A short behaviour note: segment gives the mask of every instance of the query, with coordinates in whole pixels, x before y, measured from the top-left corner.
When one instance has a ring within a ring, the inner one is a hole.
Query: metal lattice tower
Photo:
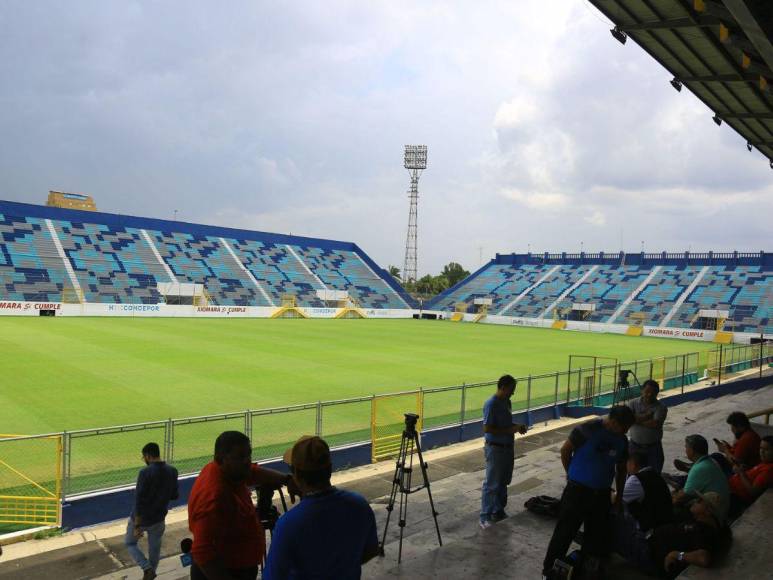
[[[404,167],[409,170],[411,184],[408,192],[410,201],[409,215],[404,264],[402,272],[402,278],[404,283],[417,281],[417,274],[418,250],[417,246],[418,230],[417,218],[418,198],[418,184],[421,173],[427,167],[427,145],[405,145]]]

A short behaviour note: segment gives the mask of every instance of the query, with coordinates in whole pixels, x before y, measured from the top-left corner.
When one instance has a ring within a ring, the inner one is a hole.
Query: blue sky
[[[419,273],[435,272],[452,259],[472,270],[496,252],[599,250],[645,250],[770,250],[773,189],[768,163],[727,126],[715,127],[711,112],[688,92],[672,90],[667,73],[631,41],[623,47],[611,38],[605,18],[584,0],[484,2],[232,2],[216,6],[207,2],[3,2],[0,6],[0,132],[0,198],[41,204],[49,189],[91,193],[102,210],[156,217],[208,223],[356,241],[382,265],[402,264],[408,209],[408,174],[402,167],[402,146],[410,142],[429,146],[429,166],[421,180],[419,214]]]

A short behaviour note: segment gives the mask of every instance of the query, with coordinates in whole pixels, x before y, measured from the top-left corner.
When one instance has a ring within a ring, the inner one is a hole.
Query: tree
[[[465,270],[461,265],[455,262],[451,262],[444,267],[440,275],[447,280],[447,287],[453,286],[471,274],[470,272]]]
[[[401,279],[400,276],[400,270],[401,269],[396,266],[392,265],[390,265],[387,270],[390,275],[399,281]]]

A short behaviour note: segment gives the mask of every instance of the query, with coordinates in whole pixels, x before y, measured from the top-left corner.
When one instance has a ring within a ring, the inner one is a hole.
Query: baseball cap
[[[331,467],[331,462],[329,446],[323,439],[317,436],[304,435],[289,449],[284,454],[283,461],[295,469],[303,471],[315,471],[325,469]]]

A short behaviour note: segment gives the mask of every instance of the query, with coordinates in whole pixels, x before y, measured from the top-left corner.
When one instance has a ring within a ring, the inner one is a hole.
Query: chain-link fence
[[[62,474],[62,436],[58,434],[28,437],[8,435],[0,435],[0,529],[4,532],[13,531],[15,526],[33,526],[58,525],[60,521],[60,506]]]
[[[404,412],[419,412],[423,429],[466,424],[481,419],[483,403],[495,392],[496,381],[480,383],[421,389],[387,396],[380,395],[240,412],[69,432],[42,437],[0,438],[0,468],[12,467],[0,472],[0,494],[25,496],[37,489],[32,482],[56,493],[56,470],[61,469],[63,495],[70,496],[133,484],[141,466],[141,448],[149,441],[158,442],[165,459],[175,464],[181,475],[197,473],[212,457],[215,438],[225,430],[240,430],[252,440],[254,460],[278,458],[301,434],[317,434],[325,438],[332,448],[400,436]],[[741,371],[766,365],[773,360],[773,342],[750,345],[720,345],[714,349],[678,355],[595,366],[517,378],[518,384],[511,403],[514,412],[562,404],[603,406],[638,396],[640,384],[651,377],[659,381],[664,390],[682,389],[703,379],[719,384]],[[621,390],[621,371],[630,371],[629,387]],[[51,449],[52,442],[61,441],[61,463]]]

